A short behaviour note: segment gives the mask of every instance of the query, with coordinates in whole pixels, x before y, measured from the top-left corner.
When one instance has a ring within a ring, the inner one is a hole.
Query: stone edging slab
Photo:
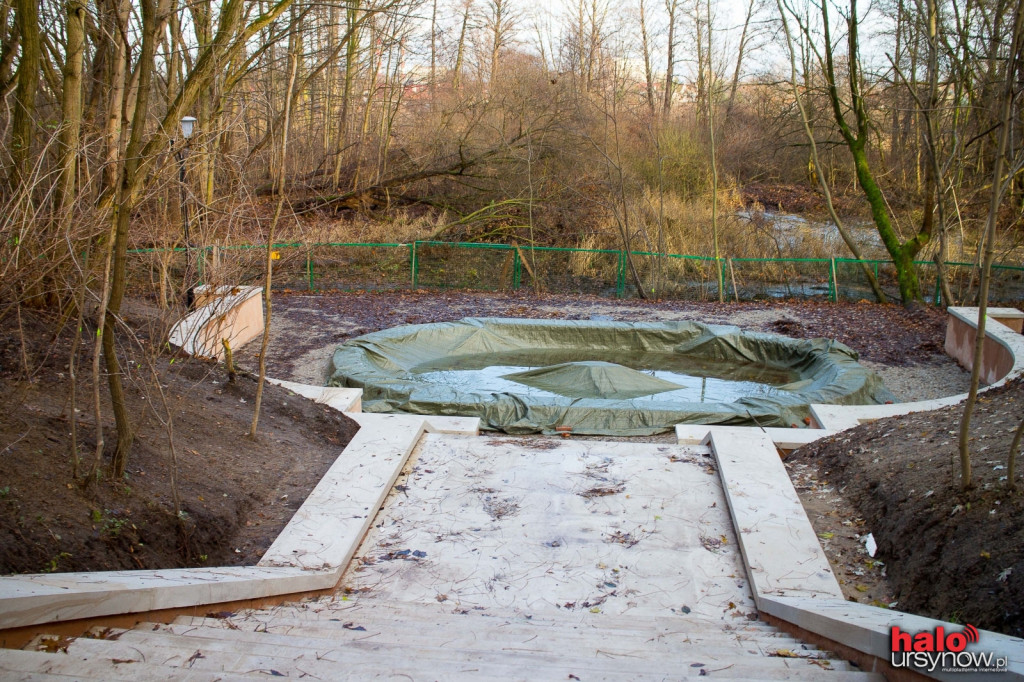
[[[768,596],[758,601],[759,610],[808,632],[859,651],[887,663],[891,661],[890,629],[896,625],[904,632],[915,633],[934,630],[943,626],[947,632],[961,630],[962,626],[938,620],[839,599],[814,599]],[[1024,680],[1024,639],[1009,636],[980,629],[978,642],[968,644],[966,652],[990,652],[1007,660],[1007,672],[1003,674],[983,674],[982,679],[1005,680]],[[912,669],[934,679],[954,681],[968,679],[963,673],[935,671],[928,673]]]
[[[688,425],[682,429],[683,439],[691,443],[703,432],[700,442],[709,445],[715,458],[758,611],[824,639],[825,645],[842,645],[888,665],[890,658],[890,628],[898,624],[903,631],[915,633],[943,626],[948,632],[960,629],[956,624],[863,604],[846,601],[771,438],[776,434],[790,444],[788,429],[760,430],[756,428]],[[1007,658],[1008,674],[993,679],[1024,679],[1024,640],[980,629],[980,642],[968,646],[968,651],[991,652]],[[927,675],[936,679],[963,679],[962,675],[937,673]],[[803,429],[793,431],[824,436],[823,430]]]
[[[959,404],[966,394],[937,400],[889,405],[858,406],[812,405],[812,410],[822,429],[767,429],[697,425],[678,425],[676,431],[680,444],[709,444],[715,457],[759,611],[832,644],[864,654],[880,668],[898,673],[890,664],[890,628],[897,625],[905,632],[917,633],[941,626],[952,632],[960,628],[954,624],[845,600],[776,449],[790,449],[875,419]],[[992,679],[1024,679],[1024,640],[981,629],[979,642],[969,645],[967,651],[992,652],[1007,659],[1007,673]],[[988,389],[1024,373],[1024,337],[991,318],[986,324],[990,336],[1010,354],[1010,370]],[[973,325],[978,309],[949,309],[958,320]],[[963,674],[935,671],[923,674],[936,679],[964,679]]]

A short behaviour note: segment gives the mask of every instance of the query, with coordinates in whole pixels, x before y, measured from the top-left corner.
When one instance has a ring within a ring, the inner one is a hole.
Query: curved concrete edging
[[[966,399],[966,394],[937,400],[878,406],[811,406],[822,429],[767,429],[680,424],[676,430],[680,443],[702,443],[710,446],[718,467],[757,607],[771,622],[801,637],[813,636],[819,645],[836,648],[843,654],[858,660],[864,669],[898,678],[921,674],[936,679],[963,679],[962,674],[892,667],[891,663],[890,627],[899,626],[902,631],[916,633],[942,626],[949,631],[959,628],[955,624],[845,600],[776,448],[792,449],[871,420],[954,405]],[[1001,349],[1006,354],[990,364],[1007,368],[988,389],[1024,373],[1024,337],[994,319],[986,320],[987,334],[994,343],[986,346],[986,351]],[[990,652],[1007,659],[1007,674],[996,678],[1024,680],[1024,643],[1022,639],[982,630],[979,641],[968,645],[967,651]],[[976,325],[977,309],[950,309],[954,324]],[[949,336],[957,336],[959,349],[973,348],[974,337],[958,331],[947,335],[947,351],[950,345]]]
[[[262,299],[262,287],[234,287],[225,285],[218,287],[203,286],[195,288],[196,308],[172,328],[167,341],[181,348],[190,355],[201,357],[224,358],[222,339],[227,339],[233,347],[239,347],[262,333],[264,324],[264,311]]]
[[[810,406],[813,418],[822,429],[835,430],[844,430],[875,419],[937,409],[957,404],[967,399],[967,393],[933,400],[885,405],[866,405],[862,406],[814,404]],[[982,377],[990,383],[983,390],[994,388],[1024,373],[1024,336],[998,321],[989,314],[986,321],[986,342]],[[978,307],[951,307],[946,310],[950,316],[947,328],[946,351],[968,367],[973,359],[975,336],[972,332],[977,329]]]

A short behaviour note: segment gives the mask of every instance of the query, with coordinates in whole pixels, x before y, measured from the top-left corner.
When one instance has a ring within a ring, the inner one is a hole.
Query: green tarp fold
[[[514,433],[554,432],[557,426],[568,426],[576,433],[603,435],[648,435],[668,430],[678,423],[778,426],[801,425],[811,403],[876,404],[894,400],[878,376],[858,364],[856,352],[840,343],[824,339],[799,340],[769,334],[742,332],[739,328],[687,322],[640,323],[469,318],[460,321],[398,327],[369,334],[346,342],[333,355],[329,385],[363,388],[363,411],[480,417],[483,428]],[[705,403],[658,399],[657,394],[673,390],[677,385],[632,369],[651,366],[664,356],[702,361],[727,362],[786,372],[798,378],[769,395],[743,398],[730,403]],[[420,373],[473,364],[484,368],[489,358],[501,358],[503,365],[515,364],[536,368],[503,377],[559,395],[546,397],[456,388],[419,379]]]
[[[515,382],[548,391],[566,397],[622,400],[667,392],[682,388],[682,386],[615,363],[600,361],[579,361],[562,363],[531,370],[508,374],[501,377]]]

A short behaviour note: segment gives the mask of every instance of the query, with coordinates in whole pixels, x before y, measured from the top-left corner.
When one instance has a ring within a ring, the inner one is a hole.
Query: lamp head
[[[198,120],[194,117],[190,116],[185,116],[180,120],[180,124],[182,135],[186,140],[191,137],[193,133],[195,124]]]

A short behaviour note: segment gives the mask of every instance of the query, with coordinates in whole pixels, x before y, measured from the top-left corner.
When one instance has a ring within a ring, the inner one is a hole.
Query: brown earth
[[[804,485],[805,506],[812,490],[831,489],[839,500],[821,513],[810,513],[818,535],[833,533],[838,542],[828,554],[838,575],[846,580],[849,595],[862,601],[892,601],[899,610],[1020,636],[1024,635],[1024,482],[1018,472],[1016,492],[1006,489],[1007,457],[1013,434],[1024,415],[1024,377],[981,395],[971,425],[970,437],[975,488],[967,493],[960,490],[957,436],[963,409],[959,406],[879,420],[797,450],[786,463]],[[872,533],[878,548],[875,559],[884,565],[872,565],[862,546],[866,534]],[[888,582],[876,580],[883,569]],[[856,569],[866,570],[865,576],[856,576]]]
[[[0,573],[20,573],[255,564],[359,427],[347,417],[275,386],[265,386],[258,442],[246,438],[253,412],[256,381],[245,374],[228,384],[222,365],[150,352],[172,418],[173,442],[177,460],[177,489],[183,514],[179,523],[172,502],[170,451],[164,425],[168,415],[148,367],[146,316],[129,320],[142,342],[123,347],[128,402],[137,432],[125,479],[111,481],[107,476],[84,489],[72,476],[67,368],[71,334],[55,335],[55,322],[39,311],[24,311],[22,322],[26,338],[25,354],[32,379],[24,379],[21,339],[15,324],[4,324],[0,336],[0,395],[5,396],[0,418]],[[83,471],[91,465],[96,442],[90,383],[83,379],[78,390],[78,438]],[[116,438],[110,408],[104,399],[103,412],[106,445],[101,470],[107,469]],[[89,358],[85,349],[79,359],[88,375]]]

